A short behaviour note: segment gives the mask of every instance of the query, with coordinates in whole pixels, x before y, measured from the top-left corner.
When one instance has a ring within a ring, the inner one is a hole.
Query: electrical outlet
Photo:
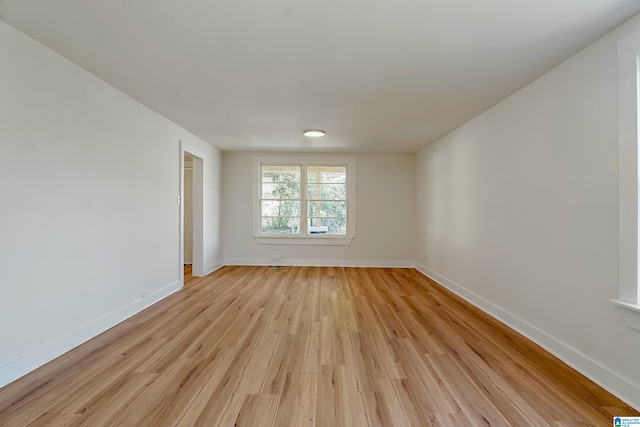
[[[276,254],[272,255],[272,259],[274,262],[278,262],[282,259],[281,258],[279,254]]]
[[[143,292],[142,290],[142,299],[147,298],[149,293],[149,291],[148,290],[144,290]]]

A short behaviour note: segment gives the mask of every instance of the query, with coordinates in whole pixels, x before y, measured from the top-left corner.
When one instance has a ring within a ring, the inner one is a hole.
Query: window
[[[613,302],[622,308],[623,318],[629,327],[640,331],[640,276],[639,271],[640,241],[639,191],[640,165],[638,160],[639,126],[640,97],[639,76],[640,32],[634,32],[618,42],[618,66],[619,158],[619,296]]]
[[[355,157],[302,157],[274,156],[274,157],[254,157],[254,220],[253,233],[259,244],[303,244],[348,245],[355,236]]]

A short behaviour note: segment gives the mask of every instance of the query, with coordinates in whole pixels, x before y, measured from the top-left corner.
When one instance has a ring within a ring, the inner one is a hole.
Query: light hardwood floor
[[[438,286],[414,269],[225,267],[205,278],[191,278],[183,290],[0,390],[0,426],[148,425],[251,426],[530,426],[612,425],[613,415],[639,415],[634,410],[529,341]]]
[[[190,285],[193,279],[192,272],[192,265],[190,264],[185,264],[184,267],[184,280],[185,286]]]

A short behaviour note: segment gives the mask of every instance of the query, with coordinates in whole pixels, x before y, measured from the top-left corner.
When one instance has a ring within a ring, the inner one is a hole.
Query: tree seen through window
[[[345,235],[347,227],[347,184],[346,180],[347,172],[345,166],[269,165],[261,165],[261,232],[268,234],[302,234],[301,221],[306,222],[306,233],[312,235],[322,234],[327,235]]]

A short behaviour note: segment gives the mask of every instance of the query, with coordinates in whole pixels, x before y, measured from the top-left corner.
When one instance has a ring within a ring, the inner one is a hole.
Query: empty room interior
[[[638,181],[640,3],[634,0],[574,1],[445,1],[201,2],[0,0],[0,283],[0,426],[150,425],[255,426],[307,425],[312,426],[567,426],[640,422],[640,314]]]

